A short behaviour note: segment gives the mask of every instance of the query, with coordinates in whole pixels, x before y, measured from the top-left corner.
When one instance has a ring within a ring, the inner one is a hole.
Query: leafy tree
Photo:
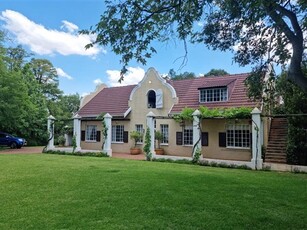
[[[220,76],[226,75],[230,74],[226,71],[222,69],[211,69],[209,72],[204,75],[205,77],[210,76]]]
[[[178,0],[163,0],[159,1],[149,0],[129,0],[121,1],[105,0],[106,8],[96,26],[88,30],[81,31],[81,33],[93,33],[97,34],[96,40],[85,47],[90,48],[95,44],[110,45],[114,52],[122,56],[121,61],[123,65],[121,79],[126,71],[128,63],[133,59],[143,64],[156,52],[152,41],[167,41],[176,37],[184,41],[185,45],[187,41],[204,44],[215,49],[235,51],[234,60],[241,65],[254,64],[256,70],[262,69],[269,63],[286,64],[290,61],[287,78],[306,90],[307,86],[307,79],[303,74],[301,67],[306,40],[303,33],[306,29],[307,25],[306,9],[307,5],[305,0],[292,1],[286,0],[271,1],[265,0],[215,0],[188,0],[184,1]],[[203,26],[200,30],[196,22],[202,22]]]
[[[37,81],[41,86],[43,94],[50,100],[48,102],[57,100],[59,96],[63,94],[63,92],[58,88],[59,82],[57,72],[53,65],[49,60],[45,59],[35,59],[33,58],[30,63],[31,68],[35,78]]]
[[[192,72],[187,72],[187,71],[181,74],[182,73],[178,74],[173,70],[175,69],[170,69],[169,73],[168,74],[169,77],[173,80],[191,79],[196,78],[196,75]]]
[[[20,71],[26,62],[26,58],[30,57],[33,54],[28,53],[21,45],[17,45],[17,47],[10,47],[6,49],[6,55],[4,59],[4,60],[7,64],[10,71]]]

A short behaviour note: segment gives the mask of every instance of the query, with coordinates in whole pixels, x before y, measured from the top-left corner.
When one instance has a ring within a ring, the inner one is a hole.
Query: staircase
[[[287,160],[286,155],[287,137],[288,123],[286,118],[273,118],[271,122],[271,127],[269,135],[269,139],[267,148],[265,156],[265,162],[274,163],[286,163]]]

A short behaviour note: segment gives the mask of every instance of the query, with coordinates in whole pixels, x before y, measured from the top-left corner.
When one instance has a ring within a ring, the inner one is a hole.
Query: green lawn
[[[38,154],[40,155],[0,155],[0,229],[307,229],[307,174],[297,174],[217,168],[181,164],[125,160],[106,158],[82,157]]]

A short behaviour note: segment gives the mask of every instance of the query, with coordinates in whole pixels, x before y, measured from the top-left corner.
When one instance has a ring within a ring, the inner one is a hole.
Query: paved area
[[[7,148],[3,150],[0,150],[0,154],[33,154],[33,153],[37,154],[42,153],[42,151],[44,147],[42,146],[36,146],[34,147],[23,147],[19,149],[13,149]]]
[[[23,147],[20,149],[13,149],[7,148],[3,150],[0,150],[0,154],[41,154],[44,147],[42,146],[38,146],[40,147]],[[113,153],[112,156],[114,158],[118,158],[136,160],[145,160],[145,158],[144,154],[134,155],[129,154],[131,153]]]

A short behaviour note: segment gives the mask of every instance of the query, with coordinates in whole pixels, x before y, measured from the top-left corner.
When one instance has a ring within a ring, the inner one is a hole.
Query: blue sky
[[[78,93],[82,95],[89,93],[95,90],[96,85],[103,82],[109,86],[119,85],[117,82],[121,66],[119,62],[120,58],[113,53],[109,47],[96,47],[90,50],[85,50],[84,47],[92,38],[88,36],[82,36],[77,33],[78,30],[87,29],[97,23],[104,10],[104,0],[1,0],[0,9],[0,25],[1,29],[7,31],[11,40],[5,45],[12,46],[22,44],[25,49],[34,54],[34,58],[45,58],[51,61],[58,72],[60,81],[60,88],[66,94]],[[161,74],[167,74],[172,67],[177,73],[186,71],[201,74],[208,72],[212,68],[224,69],[230,73],[242,73],[251,71],[251,66],[240,67],[232,60],[233,54],[229,52],[224,52],[208,50],[205,46],[200,44],[196,45],[192,44],[188,44],[188,64],[179,70],[182,60],[177,58],[184,56],[184,50],[182,42],[178,41],[174,41],[167,44],[156,43],[157,54],[150,59],[145,66],[135,62],[131,62],[129,72],[122,85],[129,84],[135,84],[142,79],[144,73],[149,67],[153,67]]]

